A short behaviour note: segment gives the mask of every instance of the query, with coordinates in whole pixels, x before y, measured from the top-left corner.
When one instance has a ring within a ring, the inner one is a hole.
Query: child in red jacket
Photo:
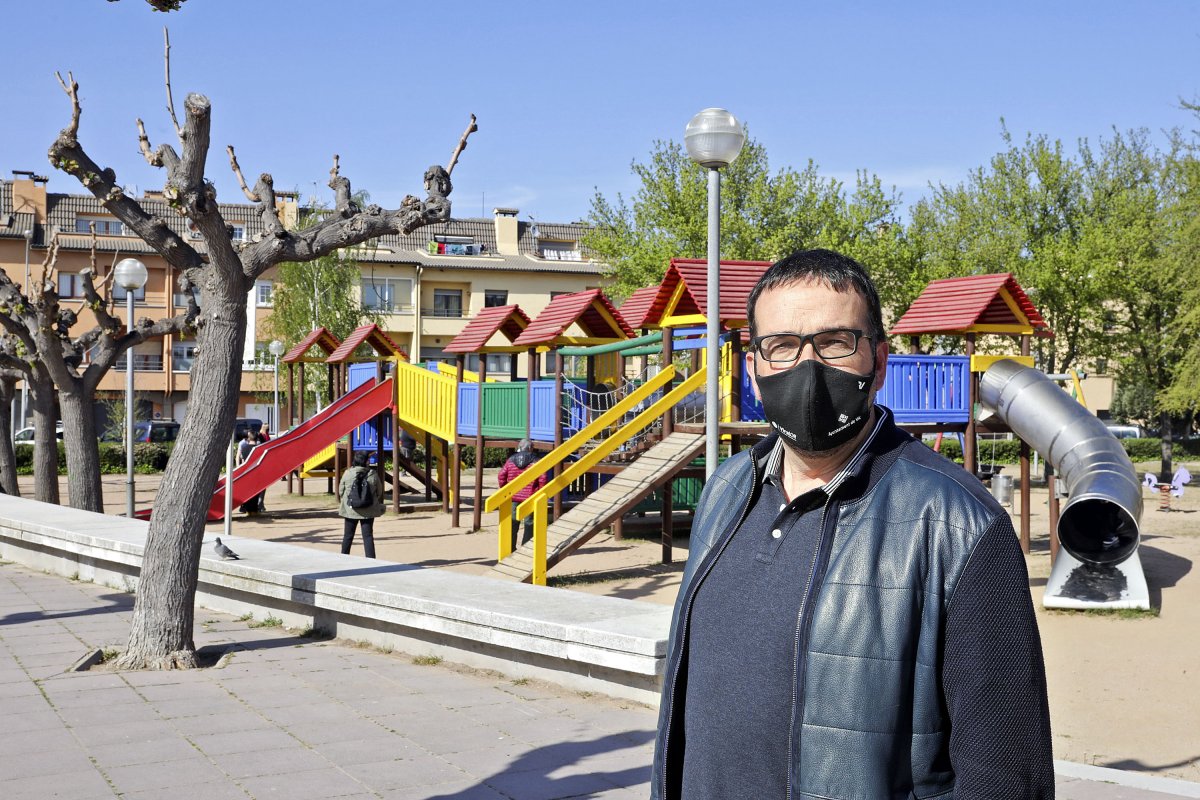
[[[520,441],[516,452],[508,458],[498,475],[498,484],[501,488],[522,474],[537,460],[533,452],[531,441],[527,438]],[[547,484],[547,476],[543,473],[534,481],[514,494],[512,509],[513,529],[515,533],[518,521],[516,515],[517,506]],[[523,535],[521,542],[522,546],[531,539],[533,534],[533,521],[531,515],[525,519]]]

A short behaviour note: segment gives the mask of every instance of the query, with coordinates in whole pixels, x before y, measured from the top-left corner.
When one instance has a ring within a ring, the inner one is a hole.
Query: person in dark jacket
[[[239,443],[236,462],[238,466],[246,462],[250,457],[254,449],[264,443],[255,430],[248,430],[243,440]],[[265,512],[265,490],[250,498],[239,506],[239,510],[251,517]]]
[[[828,250],[795,252],[768,269],[750,294],[747,310],[751,336],[745,364],[774,433],[755,447],[727,459],[707,482],[695,512],[688,556],[669,636],[651,787],[652,799],[825,798],[832,800],[906,800],[913,798],[1028,800],[1055,796],[1044,666],[1025,565],[1009,516],[973,477],[896,427],[889,410],[873,403],[886,374],[888,347],[877,293],[861,264]]]
[[[525,438],[520,441],[516,452],[506,460],[497,478],[499,488],[504,486],[525,472],[537,459],[533,452],[531,439]],[[525,500],[547,483],[547,476],[542,474],[530,484],[515,493],[512,504],[513,532],[517,530],[516,508]],[[521,542],[522,546],[533,537],[533,522],[531,514],[525,521]]]
[[[383,485],[376,470],[368,466],[369,455],[368,451],[355,451],[352,458],[353,466],[344,472],[339,485],[339,514],[344,520],[344,529],[341,550],[341,554],[349,554],[351,549],[356,529],[361,522],[364,553],[367,558],[376,558],[373,535],[373,520],[382,515],[385,509]],[[372,503],[366,507],[354,508],[349,503],[349,494],[357,475],[366,472],[366,480],[372,494]]]

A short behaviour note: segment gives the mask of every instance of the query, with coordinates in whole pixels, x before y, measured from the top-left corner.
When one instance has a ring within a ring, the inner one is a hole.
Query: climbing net
[[[573,431],[581,430],[606,413],[650,378],[657,374],[658,367],[652,366],[633,376],[623,376],[603,382],[590,390],[580,383],[570,382],[564,385],[564,423],[566,428]],[[630,422],[647,408],[662,397],[663,390],[659,389],[625,412],[618,421],[599,430],[583,447],[588,451],[611,436],[622,426]],[[651,438],[661,434],[661,423],[656,423],[643,429],[621,445],[619,452],[626,452],[641,450]]]

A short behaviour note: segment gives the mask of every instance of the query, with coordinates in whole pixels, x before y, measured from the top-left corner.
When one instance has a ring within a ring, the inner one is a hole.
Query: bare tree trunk
[[[60,505],[56,427],[55,394],[52,382],[39,364],[34,371],[35,377],[31,380],[29,393],[34,425],[33,465],[35,481],[35,500]]]
[[[0,378],[0,478],[0,485],[5,493],[16,496],[20,495],[17,479],[14,447],[11,435],[12,427],[12,404],[15,394],[14,380],[10,378]]]
[[[1168,412],[1162,411],[1159,417],[1161,444],[1161,466],[1160,481],[1165,483],[1171,481],[1173,476],[1173,428],[1171,416]]]
[[[205,288],[204,324],[198,337],[198,355],[193,365],[190,403],[172,459],[168,463],[151,518],[127,649],[117,664],[122,668],[194,668],[195,650],[192,635],[199,560],[207,510],[233,429],[240,383],[242,348],[246,329],[245,287],[234,287],[234,295],[217,296]]]
[[[99,449],[90,392],[85,392],[83,386],[73,380],[73,387],[60,389],[59,400],[62,416],[67,462],[70,466],[67,475],[69,505],[74,508],[103,513],[104,509],[100,468]]]

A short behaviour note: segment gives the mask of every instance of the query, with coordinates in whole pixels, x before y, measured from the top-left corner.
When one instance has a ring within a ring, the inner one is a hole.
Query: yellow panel
[[[1032,356],[1009,355],[983,355],[977,354],[971,356],[970,368],[972,372],[984,372],[997,362],[1001,360],[1011,360],[1028,367],[1034,367],[1034,360]]]
[[[701,314],[690,314],[676,317],[664,315],[661,321],[662,326],[676,327],[681,326],[703,324],[707,321],[705,316]]]
[[[962,330],[962,332],[996,333],[1007,334],[1031,334],[1035,332],[1031,326],[991,324],[976,324]]]
[[[682,279],[679,279],[677,285],[668,301],[660,318],[660,325],[666,324],[665,320],[669,318],[674,312],[680,300],[685,289]]]

